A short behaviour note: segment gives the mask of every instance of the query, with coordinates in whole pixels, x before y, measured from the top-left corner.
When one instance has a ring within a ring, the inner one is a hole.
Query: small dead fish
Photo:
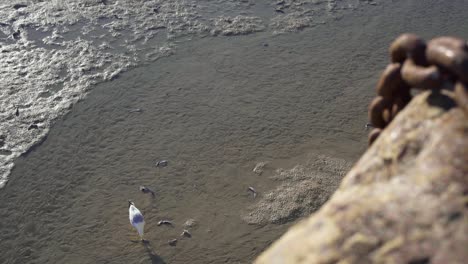
[[[163,220],[159,221],[157,225],[159,226],[164,225],[168,225],[173,226],[172,222],[171,222],[168,220]]]
[[[151,193],[151,194],[154,198],[155,194],[155,192],[149,188],[144,186],[140,186],[139,189],[141,192],[146,193]]]
[[[252,191],[253,197],[254,198],[256,198],[257,194],[256,190],[252,187],[250,186],[249,185],[248,189],[251,193]]]
[[[20,112],[19,113],[19,109],[17,106],[15,114],[17,116],[19,116]]]
[[[176,239],[171,239],[173,240],[169,240],[168,243],[170,246],[176,246],[178,240]]]
[[[156,167],[166,167],[168,165],[168,161],[166,160],[162,160],[157,162],[156,163]]]
[[[180,236],[191,237],[192,237],[191,233],[187,230],[183,230],[183,231]]]

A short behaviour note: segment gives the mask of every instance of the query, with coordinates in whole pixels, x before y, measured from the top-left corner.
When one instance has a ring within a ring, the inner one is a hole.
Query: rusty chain
[[[391,62],[382,73],[377,85],[377,97],[373,99],[369,106],[369,120],[373,127],[368,138],[369,146],[375,141],[382,131],[412,99],[411,89],[428,90],[437,90],[444,89],[451,92],[451,96],[460,108],[468,115],[468,43],[461,39],[453,37],[439,37],[431,40],[427,43],[417,35],[411,34],[403,34],[393,41],[389,49]]]

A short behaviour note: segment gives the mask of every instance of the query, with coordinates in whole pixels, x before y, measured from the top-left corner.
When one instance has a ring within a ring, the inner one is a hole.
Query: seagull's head
[[[128,200],[128,206],[131,207],[129,206],[134,205],[134,203],[130,200]]]

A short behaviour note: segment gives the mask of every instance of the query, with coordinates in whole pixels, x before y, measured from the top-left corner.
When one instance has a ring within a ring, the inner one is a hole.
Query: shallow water
[[[274,35],[264,32],[243,36],[196,38],[178,45],[175,54],[122,74],[114,80],[97,85],[86,99],[76,104],[68,114],[57,121],[42,144],[17,160],[7,187],[0,192],[0,263],[249,263],[307,210],[292,213],[290,218],[280,224],[265,223],[250,225],[243,218],[258,203],[283,183],[275,177],[276,169],[291,169],[297,164],[306,166],[312,178],[324,167],[311,161],[319,155],[352,162],[365,150],[366,138],[365,124],[367,104],[373,95],[377,76],[387,63],[386,50],[390,41],[401,32],[412,31],[428,38],[436,35],[447,34],[468,38],[468,25],[461,23],[468,13],[468,2],[454,1],[448,4],[440,1],[396,1],[355,11],[338,20],[296,33]],[[134,243],[137,234],[128,223],[127,199],[132,199],[147,218],[146,234],[149,244]],[[184,223],[190,217],[198,223],[190,229],[192,238],[180,238]],[[138,185],[147,185],[156,191],[156,198],[152,199],[138,191]],[[314,182],[329,193],[337,186],[339,178],[330,182]],[[251,172],[257,162],[269,161],[263,175]],[[176,227],[157,226],[157,221],[168,218],[174,222]],[[156,169],[154,162],[166,158],[170,166]],[[260,195],[254,200],[247,190],[248,186],[254,186]],[[171,248],[166,241],[179,238],[177,246]]]
[[[69,111],[75,102],[83,98],[97,83],[113,79],[126,70],[149,63],[174,53],[179,45],[193,38],[212,36],[227,36],[252,34],[258,32],[265,32],[272,35],[295,31],[330,21],[369,3],[349,0],[310,1],[306,0],[282,1],[237,1],[227,0],[207,1],[179,0],[170,1],[158,0],[136,1],[94,0],[46,1],[35,1],[0,4],[0,42],[1,46],[0,71],[3,87],[0,92],[0,189],[5,185],[15,158],[29,150],[31,146],[41,143],[56,119]]]

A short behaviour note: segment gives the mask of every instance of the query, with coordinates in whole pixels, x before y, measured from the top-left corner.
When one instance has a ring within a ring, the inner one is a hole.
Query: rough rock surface
[[[446,94],[427,91],[416,96],[404,110],[390,124],[346,176],[335,194],[317,213],[293,227],[258,258],[255,263],[465,263],[468,258],[467,246],[468,242],[468,117]]]

